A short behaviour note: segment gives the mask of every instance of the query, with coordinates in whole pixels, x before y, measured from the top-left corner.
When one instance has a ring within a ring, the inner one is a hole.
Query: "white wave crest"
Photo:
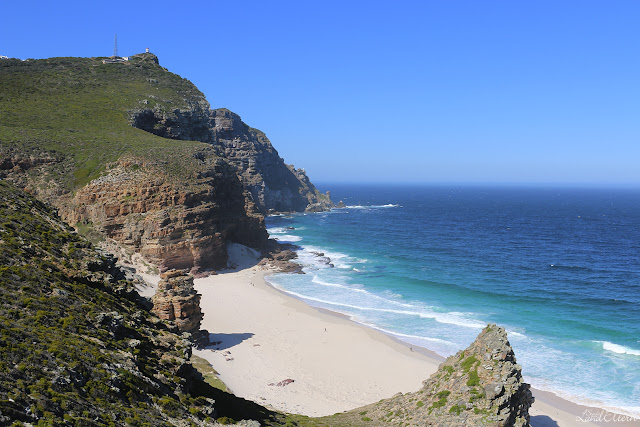
[[[348,209],[372,209],[385,208],[402,207],[398,204],[387,204],[383,205],[351,205],[345,207]]]
[[[625,354],[637,356],[640,356],[640,350],[633,349],[606,341],[593,341],[602,344],[603,349],[612,352],[620,354]]]
[[[369,298],[382,301],[385,303],[390,304],[397,306],[409,308],[417,308],[413,305],[399,302],[386,298],[379,296],[368,291],[367,290],[355,287],[353,286],[363,286],[361,285],[356,285],[348,286],[340,284],[325,281],[321,279],[316,275],[313,276],[312,282],[323,286],[339,288],[358,293],[365,294]]]

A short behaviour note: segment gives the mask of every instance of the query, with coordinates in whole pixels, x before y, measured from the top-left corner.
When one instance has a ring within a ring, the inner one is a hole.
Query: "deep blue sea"
[[[423,346],[446,357],[468,346],[489,321],[505,326],[526,380],[537,388],[554,392],[573,401],[623,409],[633,414],[640,414],[640,212],[640,189],[617,189],[345,185],[331,184],[320,189],[331,190],[333,201],[343,200],[347,207],[323,213],[268,217],[267,224],[271,237],[298,245],[299,260],[307,274],[280,274],[270,277],[272,284],[312,305],[346,314],[358,322],[379,329],[413,345]]]

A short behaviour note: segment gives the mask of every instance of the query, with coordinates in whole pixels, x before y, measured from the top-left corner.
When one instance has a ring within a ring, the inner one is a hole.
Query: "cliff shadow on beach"
[[[223,334],[209,333],[209,339],[211,344],[210,348],[217,350],[225,350],[233,347],[254,336],[254,333],[243,333]]]

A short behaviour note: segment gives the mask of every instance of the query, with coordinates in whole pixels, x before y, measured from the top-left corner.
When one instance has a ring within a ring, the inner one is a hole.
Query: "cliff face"
[[[204,98],[197,97],[187,101],[189,108],[168,110],[157,106],[153,109],[138,109],[130,111],[130,119],[132,126],[165,138],[201,141],[213,144],[218,154],[236,168],[237,173],[245,188],[250,194],[259,211],[263,213],[280,212],[326,211],[333,206],[329,195],[320,193],[311,182],[303,169],[297,169],[285,163],[264,133],[245,124],[238,115],[226,109],[210,110],[209,104]]]
[[[264,133],[245,124],[238,115],[226,109],[211,110],[211,124],[220,155],[236,167],[240,178],[245,186],[251,194],[257,206],[263,213],[274,212],[302,212],[308,208],[318,210],[326,210],[332,207],[330,197],[319,192],[311,182],[302,169],[297,169],[285,163]]]
[[[210,163],[205,171],[185,185],[174,183],[155,167],[136,160],[122,159],[110,168],[106,174],[78,190],[75,195],[60,199],[58,205],[61,216],[70,224],[85,223],[107,236],[141,254],[164,269],[190,269],[194,273],[226,267],[227,260],[226,243],[232,241],[254,247],[261,247],[267,240],[263,217],[257,213],[249,197],[243,193],[242,187],[233,170],[223,161],[213,158],[205,159],[203,153],[203,160]]]
[[[353,411],[362,414],[362,409],[367,410],[366,416],[381,424],[415,426],[435,425],[448,426],[529,426],[529,409],[534,400],[530,390],[530,385],[523,382],[520,365],[516,364],[515,356],[503,328],[492,324],[485,328],[469,347],[448,358],[430,378],[423,382],[423,388],[417,392],[398,395],[370,406]]]

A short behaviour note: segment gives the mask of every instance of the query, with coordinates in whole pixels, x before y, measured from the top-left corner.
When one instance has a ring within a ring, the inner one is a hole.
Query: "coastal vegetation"
[[[198,149],[206,148],[205,144],[192,141],[168,140],[131,126],[128,111],[142,108],[163,111],[188,108],[191,101],[204,99],[204,95],[190,82],[160,67],[152,54],[142,54],[125,63],[104,64],[101,58],[54,58],[30,61],[0,60],[0,109],[3,113],[0,123],[1,151],[40,154],[49,152],[58,162],[51,170],[49,179],[54,180],[66,190],[72,190],[82,186],[100,175],[108,165],[124,155],[129,155],[161,163],[168,174],[187,177],[196,170],[197,163],[190,160]]]
[[[209,424],[217,415],[238,419],[244,416],[269,420],[272,416],[270,411],[211,387],[189,362],[191,344],[173,331],[173,326],[154,317],[109,256],[99,252],[85,239],[56,217],[54,209],[9,185],[6,181],[0,181],[0,363],[0,424],[40,421],[41,425],[174,425],[178,419],[196,425]]]

